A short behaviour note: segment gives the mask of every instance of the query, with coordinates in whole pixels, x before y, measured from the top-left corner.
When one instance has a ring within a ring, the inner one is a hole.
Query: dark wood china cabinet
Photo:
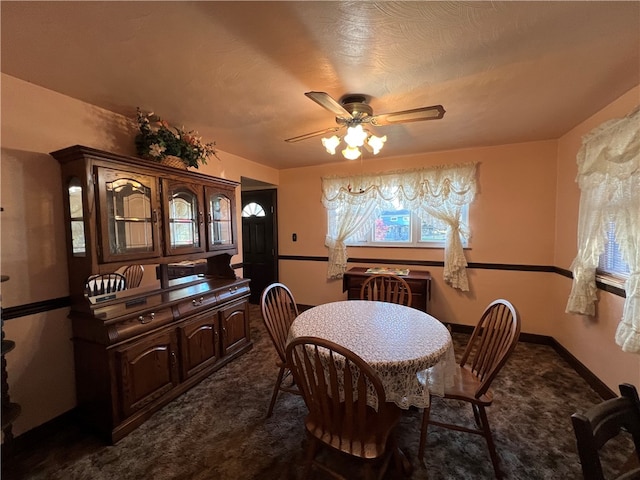
[[[67,235],[69,276],[78,410],[86,421],[100,430],[112,442],[116,442],[138,426],[164,405],[202,380],[212,372],[251,348],[248,305],[249,280],[237,278],[230,264],[231,256],[237,253],[235,194],[237,182],[170,167],[135,157],[118,155],[81,146],[73,146],[50,154],[61,163]],[[85,293],[85,283],[89,276],[116,272],[131,264],[141,264],[158,276],[138,287],[91,296]],[[203,273],[177,277],[169,274],[171,266],[193,261],[205,266]]]

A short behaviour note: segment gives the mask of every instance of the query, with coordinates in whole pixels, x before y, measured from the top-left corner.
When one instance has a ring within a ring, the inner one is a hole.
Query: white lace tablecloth
[[[327,339],[348,348],[365,360],[378,374],[383,384],[387,401],[396,403],[400,408],[407,409],[411,406],[423,408],[429,405],[429,394],[443,395],[445,385],[452,384],[457,371],[452,340],[449,331],[440,321],[420,310],[396,304],[374,301],[350,300],[319,305],[303,312],[294,321],[289,332],[289,340],[303,336],[312,336]]]

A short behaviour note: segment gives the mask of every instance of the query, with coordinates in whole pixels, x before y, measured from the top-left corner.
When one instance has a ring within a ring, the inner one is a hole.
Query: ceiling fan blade
[[[326,129],[294,137],[285,140],[284,142],[293,143],[304,140],[310,138],[326,134],[335,132],[341,129],[343,127],[331,127]]]
[[[314,101],[324,108],[338,116],[343,116],[348,118],[352,117],[351,113],[344,108],[340,103],[324,92],[316,92],[312,91],[304,93],[306,96]]]
[[[418,121],[441,119],[444,115],[445,111],[442,105],[431,106],[377,115],[373,116],[370,123],[377,126]]]

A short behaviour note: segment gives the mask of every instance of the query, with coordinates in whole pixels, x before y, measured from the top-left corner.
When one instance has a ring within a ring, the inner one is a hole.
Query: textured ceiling
[[[154,111],[171,123],[198,130],[207,141],[215,140],[220,150],[281,169],[347,160],[326,154],[318,137],[291,144],[283,139],[334,126],[334,116],[304,96],[305,91],[325,91],[337,99],[350,92],[368,95],[375,114],[439,104],[446,109],[445,119],[380,127],[374,133],[390,138],[380,156],[385,157],[431,151],[557,138],[640,82],[640,2],[273,2],[0,2],[1,9],[1,72],[133,118],[136,106]]]

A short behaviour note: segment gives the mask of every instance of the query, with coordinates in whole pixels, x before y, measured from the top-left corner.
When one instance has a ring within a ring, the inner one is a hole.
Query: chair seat
[[[480,379],[466,366],[459,368],[459,375],[456,375],[455,382],[451,387],[446,387],[444,393],[446,398],[462,400],[476,404],[486,406],[491,405],[494,397],[493,391],[490,387],[487,392],[476,399],[475,394],[481,383]]]
[[[377,459],[385,453],[387,440],[394,427],[402,417],[402,410],[393,403],[386,403],[384,415],[380,415],[371,407],[367,407],[365,426],[365,431],[361,438],[366,439],[363,443],[349,441],[351,440],[344,431],[342,422],[336,422],[335,429],[327,429],[309,413],[305,420],[305,425],[310,434],[339,451],[366,459]],[[347,414],[344,401],[332,415],[333,418],[344,418]],[[364,451],[359,451],[358,447],[364,448]]]
[[[594,405],[582,413],[578,411],[571,416],[584,480],[605,480],[604,472],[600,457],[601,450],[606,448],[610,451],[614,445],[607,442],[623,433],[632,437],[635,448],[628,461],[621,466],[622,475],[617,476],[615,480],[640,480],[640,468],[637,463],[640,458],[640,400],[636,387],[631,384],[624,383],[619,385],[621,396],[608,399]]]

